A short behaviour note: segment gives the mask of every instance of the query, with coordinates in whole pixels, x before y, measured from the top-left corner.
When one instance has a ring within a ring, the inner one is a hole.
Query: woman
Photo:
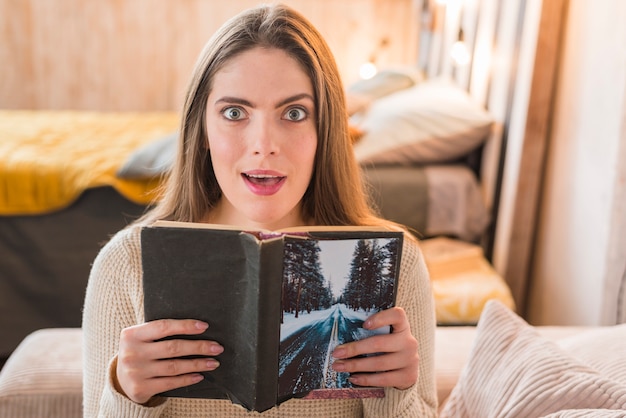
[[[163,391],[194,384],[220,365],[215,358],[225,349],[216,341],[188,340],[156,341],[169,336],[201,333],[210,325],[196,319],[144,321],[140,229],[159,219],[239,225],[254,228],[275,229],[300,225],[379,225],[396,226],[375,216],[368,206],[349,138],[343,89],[332,54],[320,35],[306,19],[286,6],[265,6],[246,11],[227,22],[207,44],[196,66],[183,111],[177,158],[159,203],[140,220],[114,236],[96,258],[90,276],[84,308],[84,416],[210,416],[225,417],[248,416],[248,412],[226,400],[166,398],[156,396]],[[396,307],[370,316],[363,327],[392,326],[392,333],[341,345],[333,353],[335,370],[351,373],[351,379],[356,385],[385,387],[385,398],[312,400],[292,399],[261,414],[270,417],[378,417],[435,416],[436,400],[433,375],[434,315],[428,274],[415,240],[405,239]],[[177,359],[198,354],[204,358]],[[360,356],[369,353],[383,353],[375,357]]]

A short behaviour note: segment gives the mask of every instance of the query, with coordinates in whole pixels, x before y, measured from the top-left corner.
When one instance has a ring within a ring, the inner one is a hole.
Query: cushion
[[[436,385],[440,408],[446,405],[444,401],[449,397],[452,389],[456,386],[463,368],[467,361],[476,337],[476,326],[453,326],[436,326],[435,345],[435,367]],[[552,341],[559,341],[576,334],[582,334],[595,327],[589,326],[540,326],[534,328],[542,337]]]
[[[390,68],[382,70],[376,73],[372,78],[359,80],[351,84],[347,89],[348,93],[353,93],[369,97],[371,99],[377,99],[403,89],[410,87],[424,80],[421,72],[416,68],[410,66],[405,68]]]
[[[552,414],[547,415],[543,418],[622,418],[626,417],[626,410],[617,410],[595,409],[575,409],[573,410],[565,410],[556,412]]]
[[[561,412],[553,416],[568,416],[565,411],[582,409],[597,410],[613,410],[626,409],[626,384],[604,374],[565,351],[557,344],[544,338],[532,327],[500,302],[494,300],[487,303],[476,329],[476,338],[459,380],[441,411],[441,417],[540,417]],[[626,327],[612,327],[605,335],[604,344],[618,345],[622,353],[626,342]],[[580,343],[583,347],[598,336],[590,334]],[[600,360],[606,352],[602,348],[594,357]]]
[[[488,138],[493,122],[493,117],[466,92],[446,78],[435,78],[377,99],[365,111],[352,116],[351,121],[363,131],[363,136],[354,148],[357,159],[360,163],[377,164],[428,164],[455,161],[467,155],[481,145]]]
[[[11,355],[0,372],[0,416],[16,418],[39,417],[82,417],[82,365],[81,344],[82,334],[80,328],[55,328],[34,331],[25,338]]]
[[[421,73],[417,68],[411,67],[405,68],[390,68],[380,71],[371,78],[367,79],[363,79],[353,83],[347,88],[346,95],[348,99],[349,114],[353,114],[356,109],[350,106],[351,101],[358,102],[362,105],[360,111],[372,101],[396,92],[410,87],[422,81],[423,77]]]
[[[609,327],[599,327],[578,335],[574,335],[558,340],[558,346],[583,363],[590,366],[603,375],[626,385],[626,323]]]
[[[123,179],[132,180],[147,179],[161,176],[167,172],[173,163],[176,151],[178,132],[173,132],[154,141],[140,147],[135,150],[118,170],[116,176]]]

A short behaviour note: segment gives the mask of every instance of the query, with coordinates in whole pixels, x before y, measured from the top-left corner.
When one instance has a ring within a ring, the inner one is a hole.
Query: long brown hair
[[[193,222],[200,221],[222,196],[214,173],[210,153],[207,147],[206,120],[205,115],[207,102],[215,74],[234,56],[255,47],[275,48],[283,50],[298,61],[311,80],[314,89],[317,113],[317,128],[318,142],[312,179],[303,197],[303,219],[312,224],[323,225],[378,225],[387,223],[376,216],[369,205],[361,177],[360,168],[354,157],[348,129],[348,122],[343,85],[333,56],[324,39],[311,23],[299,13],[284,5],[264,5],[243,12],[227,21],[211,38],[199,56],[187,93],[181,122],[177,157],[163,189],[160,202],[139,221],[147,223],[159,219],[164,219]]]

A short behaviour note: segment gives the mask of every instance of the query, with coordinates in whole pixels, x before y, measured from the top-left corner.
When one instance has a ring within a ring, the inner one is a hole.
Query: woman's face
[[[209,147],[216,177],[222,191],[222,197],[208,218],[209,222],[270,229],[276,229],[303,224],[301,202],[312,176],[317,143],[316,116],[313,87],[308,75],[303,71],[297,61],[281,50],[256,47],[233,57],[215,74],[212,90],[207,101],[206,122]]]

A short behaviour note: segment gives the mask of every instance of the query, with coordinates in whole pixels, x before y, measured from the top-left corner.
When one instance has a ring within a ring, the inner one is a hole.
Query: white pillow
[[[419,83],[413,87],[398,91],[374,101],[366,110],[352,117],[351,122],[365,134],[355,145],[354,150],[358,162],[370,164],[423,164],[447,162],[461,158],[482,144],[488,137],[493,121],[492,116],[463,90],[449,80],[438,78]]]
[[[457,384],[452,391],[441,413],[440,418],[462,417],[541,417],[550,414],[556,416],[572,416],[566,410],[588,409],[593,410],[615,410],[626,409],[626,384],[604,375],[565,352],[557,344],[542,337],[522,319],[498,301],[487,302],[478,324],[475,342]],[[605,335],[605,341],[625,341],[624,329],[616,328]],[[599,349],[595,357],[602,358],[605,350]]]
[[[415,68],[409,67],[408,68],[386,69],[379,72],[371,78],[357,81],[352,84],[347,88],[347,92],[351,94],[356,94],[365,96],[372,100],[377,99],[395,92],[401,90],[408,88],[423,81],[422,73]]]
[[[350,85],[346,90],[346,102],[349,115],[353,115],[358,112],[364,111],[373,101],[382,97],[410,87],[423,80],[422,72],[413,67],[404,67],[406,68],[386,69],[379,72],[373,77],[369,79],[360,80]]]

